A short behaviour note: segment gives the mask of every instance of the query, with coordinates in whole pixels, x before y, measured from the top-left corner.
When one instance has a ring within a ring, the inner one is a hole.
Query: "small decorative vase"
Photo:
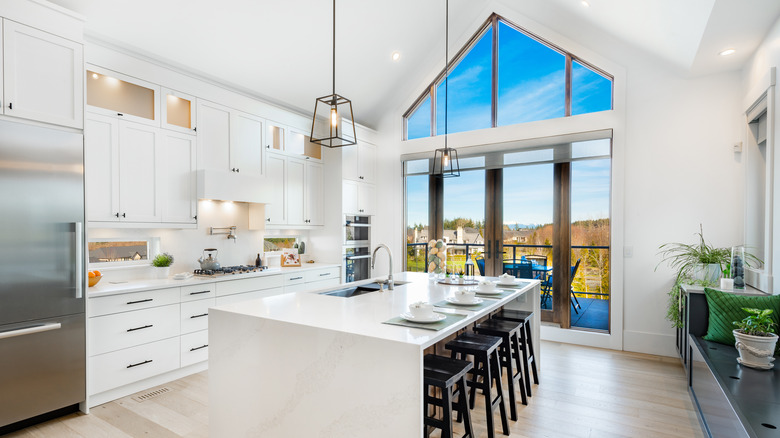
[[[170,266],[166,266],[168,267],[154,267],[154,277],[157,279],[166,279],[169,277],[170,271]]]
[[[725,290],[730,290],[734,289],[734,280],[730,278],[721,278],[720,281],[720,289]]]
[[[744,279],[745,269],[745,248],[742,246],[732,247],[731,258],[731,275],[734,281],[734,289],[745,289],[745,283]]]
[[[738,330],[732,330],[736,341],[735,346],[741,356],[736,360],[742,365],[758,369],[772,369],[774,365],[774,354],[778,337],[775,333],[770,336],[757,336],[745,334]]]

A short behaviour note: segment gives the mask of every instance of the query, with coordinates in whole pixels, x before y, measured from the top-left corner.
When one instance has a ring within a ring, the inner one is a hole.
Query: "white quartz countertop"
[[[406,285],[396,285],[394,290],[379,291],[348,298],[335,296],[321,295],[322,291],[292,293],[217,307],[213,310],[355,334],[427,347],[437,342],[462,327],[515,300],[522,300],[531,308],[531,294],[525,294],[539,284],[539,280],[522,280],[523,287],[516,289],[507,289],[515,292],[499,299],[484,299],[494,304],[475,312],[467,309],[435,308],[437,312],[463,314],[467,317],[457,323],[438,331],[385,324],[382,323],[407,311],[409,304],[420,301],[437,303],[452,295],[455,290],[464,286],[439,284],[424,273],[405,272],[394,275],[395,281],[409,281]],[[369,282],[371,280],[332,287],[324,290],[337,290]]]
[[[111,295],[172,287],[177,287],[228,281],[298,272],[321,269],[332,268],[340,268],[340,264],[314,263],[309,264],[304,264],[300,267],[277,267],[258,272],[230,275],[226,275],[208,278],[194,276],[186,280],[160,279],[149,279],[126,281],[113,283],[109,280],[108,275],[95,286],[88,288],[87,296],[91,298],[95,297]]]

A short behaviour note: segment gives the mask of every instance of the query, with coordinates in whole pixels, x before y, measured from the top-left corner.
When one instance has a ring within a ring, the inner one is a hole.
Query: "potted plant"
[[[161,253],[154,257],[151,264],[155,267],[154,271],[156,279],[165,279],[169,277],[170,271],[170,267],[174,260],[173,256],[168,253]]]
[[[697,244],[672,243],[663,244],[659,248],[662,260],[656,268],[665,262],[678,272],[672,287],[668,294],[669,298],[667,313],[667,319],[676,327],[682,327],[681,304],[681,284],[694,284],[703,286],[716,287],[724,269],[731,261],[731,248],[719,248],[707,243],[703,236],[703,229],[700,223],[700,230]],[[761,261],[751,254],[746,253],[746,257],[752,261]]]
[[[774,328],[775,324],[770,316],[774,310],[768,309],[742,308],[750,314],[742,320],[732,322],[738,328],[732,331],[736,340],[735,346],[741,356],[737,359],[740,364],[754,368],[763,369],[769,369],[773,368],[774,355],[778,338]]]

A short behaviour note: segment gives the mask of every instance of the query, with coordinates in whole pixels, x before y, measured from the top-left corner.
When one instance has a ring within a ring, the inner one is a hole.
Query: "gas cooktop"
[[[237,265],[239,266],[232,266],[222,267],[218,269],[212,270],[194,269],[194,275],[202,277],[214,277],[228,275],[244,274],[263,271],[268,268],[264,266],[257,267],[255,266]]]

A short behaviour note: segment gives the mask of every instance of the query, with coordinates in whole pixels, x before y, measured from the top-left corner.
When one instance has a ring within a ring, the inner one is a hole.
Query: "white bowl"
[[[496,288],[496,284],[492,282],[480,282],[477,286],[478,291],[489,292],[494,291]]]
[[[464,289],[459,289],[454,292],[454,296],[457,301],[466,302],[472,302],[476,296],[476,292],[474,290]]]
[[[430,303],[424,302],[419,302],[409,305],[409,312],[416,318],[420,318],[425,319],[434,316],[433,307]]]

